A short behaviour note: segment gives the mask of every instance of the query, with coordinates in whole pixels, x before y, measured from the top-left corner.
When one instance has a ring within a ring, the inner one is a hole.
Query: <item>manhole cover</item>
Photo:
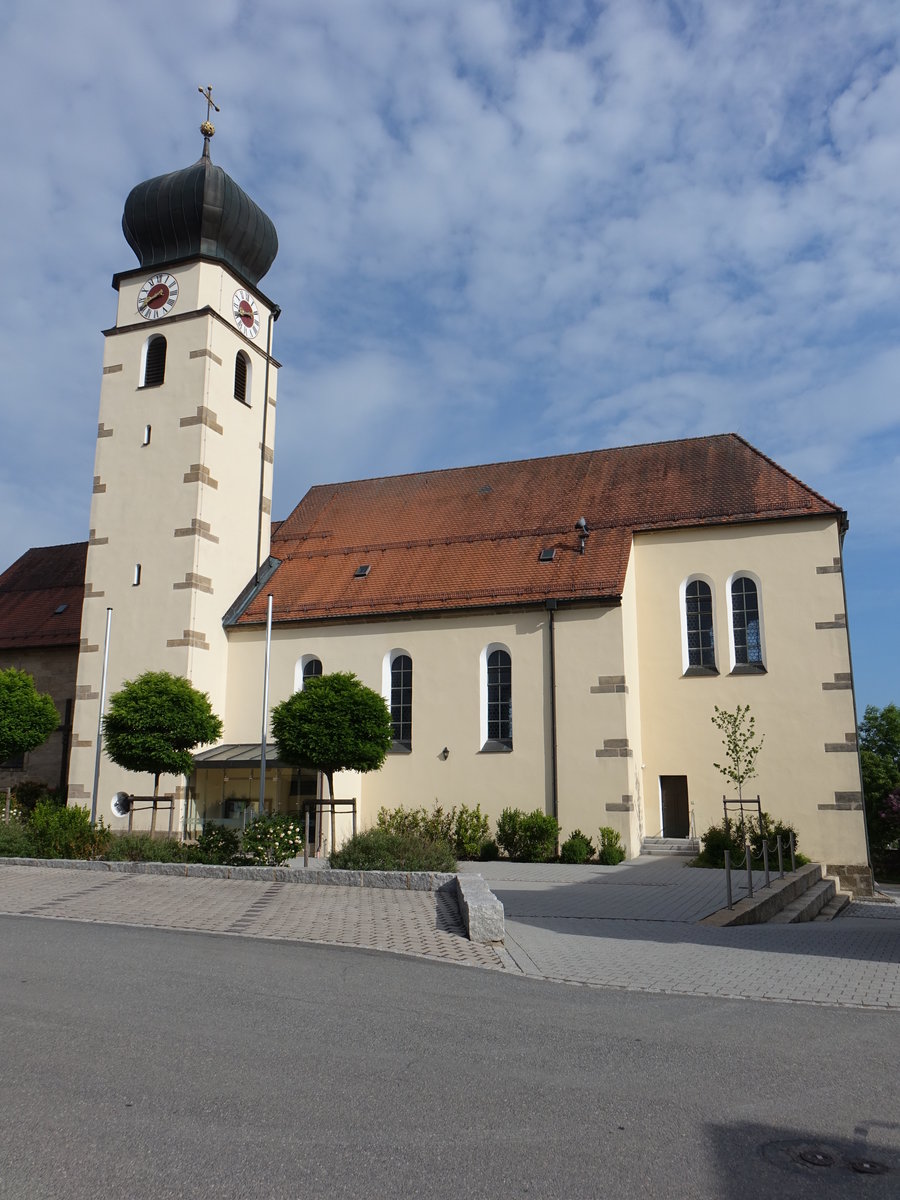
[[[858,1143],[842,1142],[832,1144],[799,1139],[795,1140],[764,1143],[760,1148],[763,1158],[771,1164],[790,1171],[808,1174],[831,1169],[837,1174],[843,1174],[849,1171],[866,1175],[884,1175],[900,1167],[891,1150],[879,1145],[880,1158],[865,1157],[865,1147]],[[886,1154],[887,1162],[882,1159]]]
[[[851,1160],[849,1164],[854,1172],[864,1174],[878,1175],[887,1173],[890,1168],[885,1164],[865,1159]]]
[[[834,1165],[834,1157],[826,1152],[821,1150],[809,1148],[803,1148],[798,1151],[797,1156],[801,1161],[809,1165],[820,1167],[830,1167]]]

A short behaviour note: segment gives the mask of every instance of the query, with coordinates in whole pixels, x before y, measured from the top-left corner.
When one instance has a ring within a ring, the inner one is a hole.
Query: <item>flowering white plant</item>
[[[242,845],[243,853],[249,858],[253,865],[266,865],[279,866],[303,851],[303,833],[301,828],[292,817],[281,815],[259,817],[244,831]]]

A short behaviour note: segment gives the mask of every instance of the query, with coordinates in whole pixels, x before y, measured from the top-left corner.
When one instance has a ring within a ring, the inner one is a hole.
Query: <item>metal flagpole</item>
[[[273,599],[271,592],[267,599],[267,614],[262,712],[261,725],[261,741],[260,745],[261,753],[260,788],[259,797],[258,814],[261,818],[264,813],[264,804],[266,761],[266,748],[268,717],[269,672],[270,659]]]
[[[112,608],[107,606],[107,614],[103,663],[101,681],[94,773],[92,791],[91,822],[92,826],[96,823],[102,736],[102,722],[104,713],[108,666],[109,646]]]

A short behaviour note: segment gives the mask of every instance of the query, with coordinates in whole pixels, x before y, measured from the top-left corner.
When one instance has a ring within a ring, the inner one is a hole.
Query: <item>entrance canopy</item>
[[[194,755],[195,768],[225,769],[231,767],[259,768],[261,764],[261,747],[259,742],[253,743],[225,744]],[[278,758],[277,747],[274,743],[266,743],[266,768],[283,768],[291,766]]]

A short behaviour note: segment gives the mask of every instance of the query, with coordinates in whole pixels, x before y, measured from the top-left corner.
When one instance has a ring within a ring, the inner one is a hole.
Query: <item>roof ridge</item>
[[[329,481],[311,485],[306,494],[322,489],[340,488],[344,486],[420,477],[437,474],[449,475],[468,471],[483,470],[495,467],[515,466],[538,462],[551,462],[555,460],[584,458],[658,446],[670,446],[693,442],[707,442],[740,435],[728,433],[715,433],[672,439],[661,439],[645,442],[630,443],[622,446],[607,446],[584,450],[564,452],[548,455],[534,455],[523,458],[514,458],[495,461],[386,474],[348,480]]]

